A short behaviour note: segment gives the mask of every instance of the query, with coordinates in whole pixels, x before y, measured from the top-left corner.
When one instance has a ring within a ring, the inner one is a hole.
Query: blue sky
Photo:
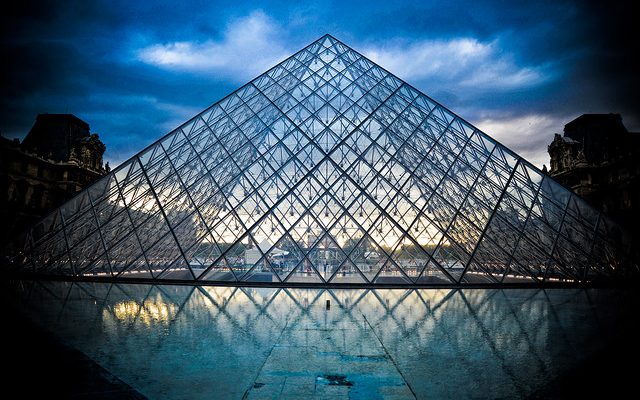
[[[628,130],[640,131],[640,81],[637,57],[640,53],[630,2],[541,1],[537,2],[476,1],[461,2],[391,1],[222,2],[208,1],[175,2],[94,1],[21,1],[15,10],[3,10],[0,17],[1,47],[0,132],[7,137],[24,137],[38,113],[72,113],[87,121],[107,145],[106,159],[113,167],[230,92],[327,32],[364,54],[539,166],[548,162],[546,147],[555,132],[561,132],[565,123],[584,113],[621,113]]]

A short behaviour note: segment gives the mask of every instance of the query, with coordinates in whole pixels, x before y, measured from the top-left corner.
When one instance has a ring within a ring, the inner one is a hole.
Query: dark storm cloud
[[[6,136],[21,137],[27,132],[38,113],[73,113],[89,122],[92,130],[100,132],[108,147],[108,158],[119,162],[178,124],[177,116],[185,119],[232,89],[227,82],[206,81],[190,76],[178,76],[148,66],[129,62],[125,43],[134,31],[124,21],[135,19],[130,15],[121,18],[114,11],[112,3],[68,3],[66,7],[56,6],[54,2],[27,2],[21,7],[2,14],[0,109],[0,131]],[[145,31],[143,22],[134,26]],[[162,23],[154,19],[153,24]]]
[[[638,46],[630,2],[596,2],[558,1],[528,2],[516,5],[502,1],[435,2],[413,1],[374,3],[367,1],[322,1],[289,4],[266,2],[236,1],[231,8],[227,3],[206,1],[185,2],[75,1],[23,1],[4,7],[0,17],[1,72],[0,83],[0,132],[10,136],[24,136],[39,112],[69,112],[84,118],[108,145],[107,158],[119,162],[251,78],[245,66],[259,63],[261,57],[277,58],[329,32],[360,50],[412,63],[424,51],[435,58],[402,67],[408,81],[471,121],[493,129],[498,133],[518,129],[517,142],[507,143],[541,161],[548,137],[565,123],[584,112],[621,112],[627,126],[640,131],[639,102]],[[164,63],[167,57],[179,55],[181,66]],[[426,74],[434,62],[445,63],[444,67]],[[267,43],[275,49],[266,55],[261,43]],[[465,66],[460,66],[463,54],[471,54]],[[442,54],[453,57],[448,62]]]
[[[604,106],[617,107],[625,114],[634,119],[634,128],[640,130],[640,118],[638,107],[640,103],[640,44],[637,23],[637,2],[590,2],[587,8],[590,17],[589,30],[592,45],[591,50],[586,57],[587,61],[584,65],[577,65],[584,68],[585,74],[583,81],[585,87],[593,86],[603,98]]]
[[[37,107],[38,98],[49,96],[54,93],[60,96],[85,96],[91,89],[81,81],[81,77],[78,73],[84,69],[79,63],[81,56],[73,47],[58,43],[35,42],[27,44],[10,44],[3,46],[1,56],[3,60],[12,60],[8,62],[3,62],[2,75],[2,95],[0,99],[0,107],[2,107],[2,128],[20,126],[20,121],[24,116],[21,110],[27,107]]]

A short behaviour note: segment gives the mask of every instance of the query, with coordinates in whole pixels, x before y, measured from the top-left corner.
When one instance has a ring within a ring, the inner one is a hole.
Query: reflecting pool
[[[12,306],[69,346],[80,351],[148,398],[353,398],[523,398],[535,394],[616,342],[637,333],[632,323],[635,313],[636,296],[628,290],[582,289],[339,290],[213,287],[21,281],[4,284]]]

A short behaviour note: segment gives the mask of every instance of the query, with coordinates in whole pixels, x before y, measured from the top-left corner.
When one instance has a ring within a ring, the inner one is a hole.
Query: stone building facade
[[[103,155],[106,148],[97,134],[91,134],[87,123],[71,114],[39,114],[32,128],[22,142],[0,137],[0,185],[2,192],[0,199],[0,217],[3,223],[1,248],[14,242],[26,228],[41,218],[95,180],[106,174],[108,167],[103,165]]]
[[[616,220],[638,239],[640,230],[640,133],[631,133],[627,131],[619,114],[585,114],[566,124],[563,135],[556,134],[548,149],[550,164],[549,174],[563,185],[570,188],[575,192]]]

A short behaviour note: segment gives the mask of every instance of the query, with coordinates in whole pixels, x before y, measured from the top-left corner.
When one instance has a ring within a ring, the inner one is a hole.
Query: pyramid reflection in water
[[[410,385],[417,398],[527,398],[557,378],[566,379],[565,372],[576,370],[613,343],[630,344],[639,332],[634,321],[638,301],[634,291],[566,289],[556,290],[530,289],[373,289],[369,290],[190,286],[56,282],[42,280],[21,282],[5,288],[15,306],[56,335],[150,398],[280,398],[296,394],[304,398],[329,397],[316,377],[323,374],[343,374],[354,386],[332,388],[343,389],[342,397],[361,398],[388,397],[391,389],[400,398],[414,398],[403,384]],[[287,383],[303,379],[312,382],[306,393],[296,393]],[[595,374],[602,374],[603,367],[594,363]]]
[[[32,228],[21,266],[37,273],[77,276],[230,282],[336,284],[445,284],[580,281],[620,274],[632,263],[623,256],[621,233],[606,217],[506,148],[420,92],[329,35],[326,35],[218,102],[139,153]]]

